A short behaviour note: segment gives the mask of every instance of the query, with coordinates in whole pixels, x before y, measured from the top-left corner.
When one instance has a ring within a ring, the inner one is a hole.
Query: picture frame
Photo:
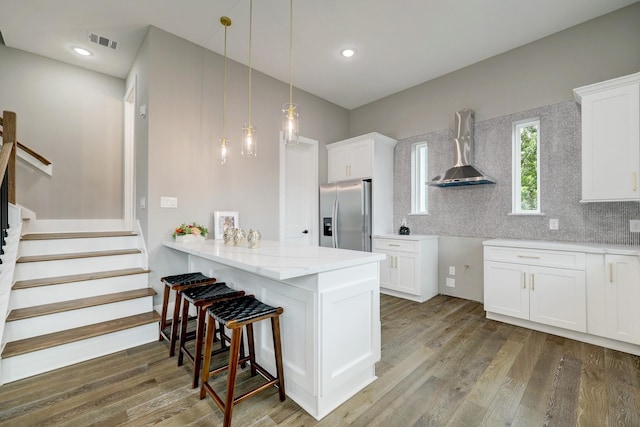
[[[214,211],[214,240],[222,240],[224,232],[227,228],[239,228],[239,211]]]

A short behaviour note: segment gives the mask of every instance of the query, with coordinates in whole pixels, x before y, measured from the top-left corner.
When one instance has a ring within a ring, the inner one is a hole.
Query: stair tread
[[[48,233],[29,233],[22,236],[20,240],[43,240],[66,239],[89,238],[112,237],[118,237],[137,236],[137,233],[132,231],[93,231],[89,232],[70,232]]]
[[[67,330],[16,341],[8,342],[2,352],[3,359],[53,347],[107,334],[143,325],[160,321],[160,315],[154,311],[121,318]]]
[[[150,270],[141,268],[132,268],[126,269],[105,271],[70,275],[33,279],[20,281],[16,281],[12,287],[13,290],[25,289],[29,288],[52,285],[77,282],[132,275],[148,273],[151,271]]]
[[[15,261],[19,263],[62,260],[96,257],[120,255],[135,254],[141,253],[141,249],[119,249],[117,250],[100,251],[90,252],[80,252],[74,253],[52,254],[42,255],[24,256],[20,257]]]
[[[155,289],[148,287],[139,289],[83,298],[41,305],[11,310],[6,320],[7,322],[57,313],[78,309],[90,307],[156,295]]]

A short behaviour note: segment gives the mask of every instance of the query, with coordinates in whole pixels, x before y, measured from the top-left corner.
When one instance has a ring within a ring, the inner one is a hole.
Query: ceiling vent
[[[99,45],[110,48],[114,50],[116,50],[118,43],[117,41],[113,40],[90,31],[88,34],[88,37],[90,41]]]

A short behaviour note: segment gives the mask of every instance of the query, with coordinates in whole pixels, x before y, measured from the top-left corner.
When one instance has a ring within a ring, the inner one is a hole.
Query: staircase
[[[0,383],[6,383],[157,340],[159,336],[159,316],[153,309],[153,297],[156,293],[148,284],[147,254],[143,239],[137,232],[123,231],[121,221],[105,221],[29,220],[23,222],[9,299],[9,308],[2,337],[2,348],[0,364]]]

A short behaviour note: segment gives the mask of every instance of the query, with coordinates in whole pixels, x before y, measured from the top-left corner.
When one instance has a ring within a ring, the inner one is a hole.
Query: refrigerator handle
[[[338,199],[335,199],[333,203],[332,221],[332,225],[333,233],[332,231],[333,246],[334,248],[338,248],[338,225],[337,221],[338,217]]]

